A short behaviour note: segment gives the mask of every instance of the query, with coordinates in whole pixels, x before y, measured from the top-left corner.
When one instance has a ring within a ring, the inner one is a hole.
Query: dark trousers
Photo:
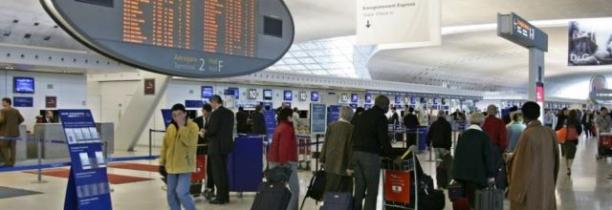
[[[210,156],[209,156],[207,160],[207,167],[206,171],[207,175],[206,185],[205,189],[207,190],[211,190],[214,194],[215,184],[214,185],[213,171],[212,162]]]
[[[471,183],[473,182],[468,182],[460,181],[460,184],[463,186],[465,195],[467,198],[469,202],[470,206],[470,208],[475,208],[476,196],[476,191],[481,189],[484,187],[481,187],[477,184]]]
[[[354,210],[376,210],[381,166],[381,159],[379,155],[365,152],[355,151],[353,155],[353,160],[355,176],[355,191]],[[365,205],[363,202],[365,198]]]
[[[212,177],[214,181],[214,186],[216,186],[217,192],[217,199],[223,201],[229,201],[229,185],[228,181],[227,162],[227,155],[210,155],[211,166],[212,170]]]
[[[325,192],[347,192],[352,193],[353,191],[353,177],[349,176],[345,176],[337,174],[331,173],[326,173],[326,181]]]
[[[2,155],[2,158],[4,162],[4,166],[13,166],[15,165],[16,153],[16,142],[12,140],[0,140],[0,155]]]

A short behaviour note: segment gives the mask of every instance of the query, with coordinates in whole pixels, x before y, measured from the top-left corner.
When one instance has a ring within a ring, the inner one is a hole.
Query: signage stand
[[[71,166],[65,199],[64,210],[112,210],[110,192],[110,188],[107,175],[106,164],[107,161],[100,136],[97,130],[90,110],[60,110],[59,112],[67,142],[69,152],[71,160]]]

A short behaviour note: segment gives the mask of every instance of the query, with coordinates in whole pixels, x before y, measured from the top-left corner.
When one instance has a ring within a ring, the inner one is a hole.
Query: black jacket
[[[439,148],[450,149],[452,145],[452,128],[449,122],[447,121],[443,118],[438,118],[438,120],[433,123],[430,128],[427,135],[427,138],[430,143],[435,148]]]
[[[267,130],[266,125],[265,118],[263,114],[258,112],[254,112],[252,117],[253,121],[253,126],[252,133],[256,134],[260,134],[263,135],[267,134]]]
[[[419,124],[419,122],[417,116],[411,113],[410,113],[406,115],[405,114],[403,121],[404,119],[404,125],[405,127],[410,129],[414,129],[418,128]]]
[[[234,125],[234,115],[232,111],[222,106],[210,114],[209,120],[207,123],[205,136],[208,140],[208,155],[227,155],[233,151],[234,141],[233,137]]]
[[[239,111],[239,112],[236,113],[237,131],[239,133],[249,133],[250,131],[248,123],[248,113]]]
[[[468,129],[459,137],[455,151],[455,155],[453,165],[453,176],[455,180],[477,184],[478,186],[483,187],[487,186],[487,178],[494,177],[496,173],[495,170],[491,151],[492,145],[490,140],[486,133],[478,130]]]
[[[387,119],[383,110],[376,106],[364,112],[358,119],[354,127],[352,138],[353,144],[353,150],[363,152],[378,154],[385,156],[391,156],[391,145],[388,134],[388,128]]]

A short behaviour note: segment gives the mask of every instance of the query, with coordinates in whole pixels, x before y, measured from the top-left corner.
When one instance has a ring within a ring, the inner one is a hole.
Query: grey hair
[[[470,115],[470,123],[476,125],[480,125],[484,122],[485,118],[485,117],[482,113],[478,112],[475,112]]]
[[[352,119],[354,114],[352,108],[351,108],[347,106],[342,106],[340,112],[340,118],[350,122]]]

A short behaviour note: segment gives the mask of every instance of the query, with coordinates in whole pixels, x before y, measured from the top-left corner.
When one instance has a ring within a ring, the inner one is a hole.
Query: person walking
[[[355,181],[354,210],[375,210],[377,205],[377,201],[380,177],[381,163],[381,154],[385,156],[390,156],[392,148],[388,133],[387,119],[385,115],[388,111],[390,102],[388,97],[380,95],[376,97],[374,107],[364,112],[355,125],[352,136],[353,146],[353,151],[352,162],[354,171]]]
[[[167,174],[166,183],[167,181],[167,201],[171,210],[181,210],[181,206],[188,210],[196,210],[195,204],[189,193],[191,177],[196,168],[196,155],[198,136],[198,125],[186,117],[187,113],[183,104],[175,104],[172,108],[172,123],[167,127],[160,153],[160,171],[165,171]]]
[[[406,130],[407,146],[409,147],[413,145],[416,145],[417,139],[417,130],[419,126],[419,121],[417,117],[414,112],[414,108],[410,107],[409,109],[408,107],[408,112],[404,117],[404,126],[406,127],[407,131]]]
[[[581,135],[582,131],[581,123],[579,122],[576,110],[571,110],[566,120],[565,127],[567,130],[567,136],[562,146],[564,156],[566,164],[567,170],[567,175],[571,177],[571,168],[576,154],[579,136]]]
[[[214,95],[210,100],[210,103],[213,109],[206,127],[204,134],[209,143],[208,148],[208,157],[211,164],[207,167],[211,167],[215,187],[217,191],[217,195],[215,199],[210,201],[211,204],[224,204],[229,203],[229,188],[227,167],[227,159],[229,154],[233,151],[234,143],[233,134],[234,128],[234,115],[232,111],[224,107],[222,98],[218,95]]]
[[[593,121],[594,115],[592,110],[587,110],[583,116],[581,122],[583,126],[586,137],[588,139],[594,136],[592,132],[593,125]]]
[[[255,107],[255,111],[252,115],[253,123],[252,134],[266,135],[267,133],[267,128],[266,126],[265,117],[263,113],[263,108],[260,104]]]
[[[15,165],[16,161],[16,142],[20,136],[20,132],[19,125],[23,123],[24,119],[18,110],[12,107],[12,100],[9,98],[2,98],[2,108],[0,111],[0,153],[4,161],[4,166],[11,167]]]
[[[275,130],[270,147],[270,150],[267,156],[270,168],[273,168],[279,166],[286,166],[291,169],[292,173],[289,179],[289,187],[292,193],[287,210],[297,210],[299,206],[300,189],[298,173],[297,171],[298,167],[298,145],[294,127],[293,126],[293,112],[289,107],[280,109],[278,119],[279,123]]]
[[[495,183],[495,168],[493,166],[493,160],[491,149],[491,141],[488,136],[479,125],[483,123],[484,119],[484,115],[478,111],[471,114],[469,121],[471,124],[463,134],[459,137],[455,151],[455,158],[453,164],[453,176],[455,180],[463,186],[465,194],[469,201],[470,207],[474,208],[476,200],[476,191],[484,188]]]
[[[560,110],[557,116],[557,122],[554,130],[557,131],[564,127],[565,123],[566,120],[569,113],[569,110],[566,108],[562,108],[564,109]]]
[[[489,105],[487,109],[487,116],[483,124],[482,128],[489,137],[491,141],[492,145],[491,155],[492,155],[494,167],[496,171],[496,186],[500,189],[505,189],[507,186],[507,178],[505,162],[503,159],[503,154],[506,150],[508,144],[507,137],[506,123],[502,120],[497,117],[499,110],[495,105]]]
[[[435,151],[437,161],[441,161],[446,155],[450,154],[450,150],[452,145],[452,127],[450,123],[446,120],[446,116],[442,111],[438,115],[438,119],[432,124],[428,132],[427,137],[428,140],[434,149]]]
[[[542,125],[538,119],[540,115],[540,107],[536,102],[525,102],[521,109],[527,125],[519,141],[514,154],[510,174],[510,180],[511,184],[507,196],[510,201],[510,210],[556,210],[556,202],[555,189],[559,168],[559,154],[555,132],[551,129]]]
[[[526,127],[523,122],[523,117],[522,112],[518,111],[511,114],[511,119],[512,121],[506,126],[507,132],[507,138],[509,142],[508,146],[505,152],[508,153],[513,153],[520,137],[520,136]]]
[[[206,137],[204,131],[206,127],[208,121],[210,117],[210,113],[212,112],[212,106],[209,104],[204,104],[202,108],[202,115],[194,119],[194,121],[198,126],[199,130],[197,155],[207,155],[208,151],[208,141]],[[207,176],[206,185],[204,190],[203,195],[206,199],[211,200],[215,196],[215,192],[214,181],[212,177],[212,167],[206,167],[206,172]],[[210,166],[211,163],[210,159],[207,159],[207,166]]]
[[[353,179],[352,177],[353,171],[350,164],[352,155],[352,142],[353,126],[350,122],[353,116],[353,112],[351,108],[346,106],[343,106],[340,111],[340,120],[329,125],[326,132],[324,145],[321,151],[320,161],[324,164],[324,168],[326,173],[326,183],[325,192],[353,192]]]

